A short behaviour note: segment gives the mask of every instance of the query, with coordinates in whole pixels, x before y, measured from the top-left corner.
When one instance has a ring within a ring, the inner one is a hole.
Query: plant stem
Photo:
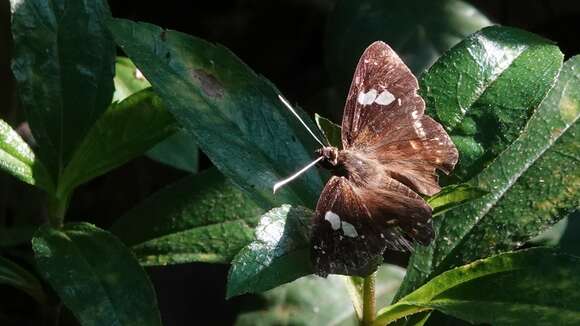
[[[55,228],[62,228],[64,219],[68,206],[68,196],[59,197],[57,196],[50,196],[48,200],[48,221],[51,226]]]
[[[376,317],[376,307],[375,288],[377,271],[364,278],[363,293],[363,315],[362,326],[371,326]]]

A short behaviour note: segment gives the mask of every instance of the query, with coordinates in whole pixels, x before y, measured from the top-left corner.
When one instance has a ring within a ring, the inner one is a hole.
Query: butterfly
[[[411,251],[415,244],[428,245],[435,236],[432,223],[432,211],[421,195],[433,195],[440,191],[437,170],[450,174],[458,160],[458,152],[446,131],[440,124],[425,114],[425,102],[418,94],[418,83],[416,78],[396,53],[384,42],[378,41],[373,43],[364,51],[357,65],[344,108],[341,133],[342,149],[330,146],[324,146],[316,151],[319,158],[299,172],[300,173],[315,163],[329,170],[332,176],[325,186],[319,198],[313,219],[310,241],[311,249],[311,259],[316,274],[323,276],[334,274],[365,276],[373,272],[382,260],[382,255],[386,248],[403,251]]]

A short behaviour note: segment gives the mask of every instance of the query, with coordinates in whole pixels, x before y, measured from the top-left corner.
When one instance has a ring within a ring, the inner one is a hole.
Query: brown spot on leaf
[[[219,98],[223,97],[224,93],[224,89],[222,85],[216,77],[202,69],[193,69],[191,72],[192,78],[198,82],[202,90],[207,96],[215,98]]]

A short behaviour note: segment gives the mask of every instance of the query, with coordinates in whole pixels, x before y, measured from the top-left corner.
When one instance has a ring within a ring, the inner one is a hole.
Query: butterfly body
[[[315,151],[322,158],[319,164],[330,171],[332,175],[319,198],[314,217],[311,238],[311,256],[316,273],[325,277],[328,273],[365,276],[374,271],[382,259],[382,254],[386,248],[408,251],[412,249],[415,243],[425,245],[431,242],[435,235],[431,219],[431,209],[420,195],[433,195],[440,190],[436,169],[448,174],[457,162],[458,152],[448,135],[440,124],[424,114],[425,104],[422,98],[417,94],[418,86],[417,80],[395,52],[383,42],[375,42],[366,49],[358,63],[346,102],[342,124],[342,150],[329,146]]]

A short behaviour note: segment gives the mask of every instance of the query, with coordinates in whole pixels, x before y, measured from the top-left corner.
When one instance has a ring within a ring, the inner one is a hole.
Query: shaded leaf
[[[263,300],[263,304],[253,309],[244,312],[238,316],[235,326],[243,326],[292,325],[296,326],[303,325],[337,325],[345,326],[350,325],[354,326],[359,324],[345,288],[345,276],[331,275],[325,279],[315,276],[307,276],[288,284],[283,285],[260,295]],[[382,265],[378,271],[376,291],[378,303],[390,302],[398,285],[403,277],[404,270],[398,267],[390,265]]]
[[[192,262],[216,262],[227,263],[246,245],[254,239],[254,229],[263,211],[241,191],[216,170],[212,168],[199,174],[187,177],[161,190],[127,213],[114,224],[111,229],[126,244],[130,246],[142,264],[149,265],[161,265]]]
[[[131,253],[117,238],[107,232],[87,223],[66,224],[62,229],[58,230],[45,226],[41,227],[31,243],[40,272],[83,326],[98,325],[162,325],[157,307],[155,292],[145,272]]]
[[[462,1],[450,1],[394,0],[389,1],[375,0],[339,0],[330,18],[327,33],[326,63],[329,72],[341,89],[346,89],[350,83],[355,66],[364,49],[373,42],[379,40],[385,41],[397,52],[416,75],[420,74],[434,62],[441,54],[467,36],[485,26],[490,25],[490,21],[474,7]]]
[[[147,156],[152,159],[181,170],[193,173],[197,173],[199,160],[198,148],[195,142],[194,137],[185,130],[181,128],[176,132],[156,145],[147,152]]]
[[[474,262],[448,271],[436,277],[412,293],[379,312],[375,325],[384,325],[399,318],[429,309],[435,309],[473,323],[484,323],[496,325],[572,325],[580,323],[580,295],[575,287],[580,281],[580,258],[559,253],[543,248],[536,248],[515,252],[502,254]],[[482,289],[502,289],[495,291],[482,291]]]
[[[262,216],[259,224],[255,231],[256,239],[238,253],[232,262],[228,277],[227,298],[246,293],[258,293],[292,281],[300,277],[311,274],[313,270],[309,257],[309,222],[312,217],[313,212],[304,208],[284,205],[273,209]]]
[[[109,24],[117,42],[141,70],[181,125],[195,137],[197,143],[221,172],[250,194],[262,207],[268,208],[284,203],[293,203],[313,207],[322,188],[322,180],[314,168],[273,196],[272,187],[277,181],[290,175],[307,162],[312,161],[313,151],[317,146],[305,129],[278,99],[279,91],[268,81],[254,72],[225,48],[179,32],[163,30],[153,25],[116,19]],[[315,126],[305,113],[298,108],[299,115],[315,130]]]
[[[24,182],[37,186],[47,191],[52,191],[53,187],[51,179],[43,165],[37,159],[31,148],[28,145],[18,134],[15,130],[10,127],[7,123],[0,119],[0,169],[5,171]]]
[[[426,200],[433,210],[433,216],[440,215],[449,210],[481,197],[488,193],[487,191],[467,184],[460,184],[458,185],[454,185],[443,187],[441,191],[435,195],[430,197]]]
[[[109,109],[97,122],[86,136],[64,171],[59,188],[60,194],[66,194],[79,185],[111,170],[142,154],[148,149],[177,130],[177,125],[171,114],[166,110],[158,97],[149,89],[135,94],[118,103],[113,103]]]
[[[423,75],[420,81],[421,94],[426,100],[427,112],[443,124],[460,152],[460,160],[454,171],[454,177],[463,180],[467,180],[479,172],[492,160],[517,138],[531,115],[552,87],[562,65],[563,56],[556,45],[533,34],[513,28],[494,26],[485,28],[469,37],[450,50]]]
[[[198,171],[198,150],[192,136],[188,134],[185,130],[179,130],[172,135],[161,141],[147,152],[147,156],[152,159],[161,163],[166,164],[175,168],[194,173]],[[112,101],[122,101],[127,97],[146,88],[151,86],[150,84],[129,58],[123,57],[116,57],[115,92]]]
[[[438,236],[429,247],[418,248],[412,256],[409,269],[398,296],[409,293],[430,278],[450,268],[496,253],[510,250],[517,247],[537,235],[580,206],[580,174],[578,132],[577,120],[580,113],[580,55],[566,62],[554,87],[530,119],[522,135],[486,169],[469,183],[474,186],[490,190],[488,195],[445,213],[445,217],[434,220]]]
[[[341,126],[336,124],[329,120],[315,113],[315,121],[318,127],[327,140],[327,143],[339,149],[342,149],[341,130]]]
[[[38,156],[54,179],[58,177],[91,127],[104,112],[111,101],[113,90],[114,62],[116,49],[112,39],[104,24],[111,17],[106,1],[100,0],[88,1],[66,0],[55,0],[48,5],[45,0],[11,0],[12,20],[12,31],[14,42],[12,70],[17,83],[20,99],[26,112],[31,129],[38,146]]]
[[[130,59],[125,57],[117,57],[115,61],[115,71],[114,82],[115,90],[113,96],[113,102],[119,102],[132,95],[142,90],[151,86],[142,73],[138,70]]]
[[[0,256],[0,284],[4,284],[12,286],[25,292],[42,304],[46,302],[46,296],[42,287],[38,279],[28,271],[9,260]]]
[[[580,211],[577,210],[568,217],[568,222],[564,231],[558,242],[558,250],[580,257]]]

